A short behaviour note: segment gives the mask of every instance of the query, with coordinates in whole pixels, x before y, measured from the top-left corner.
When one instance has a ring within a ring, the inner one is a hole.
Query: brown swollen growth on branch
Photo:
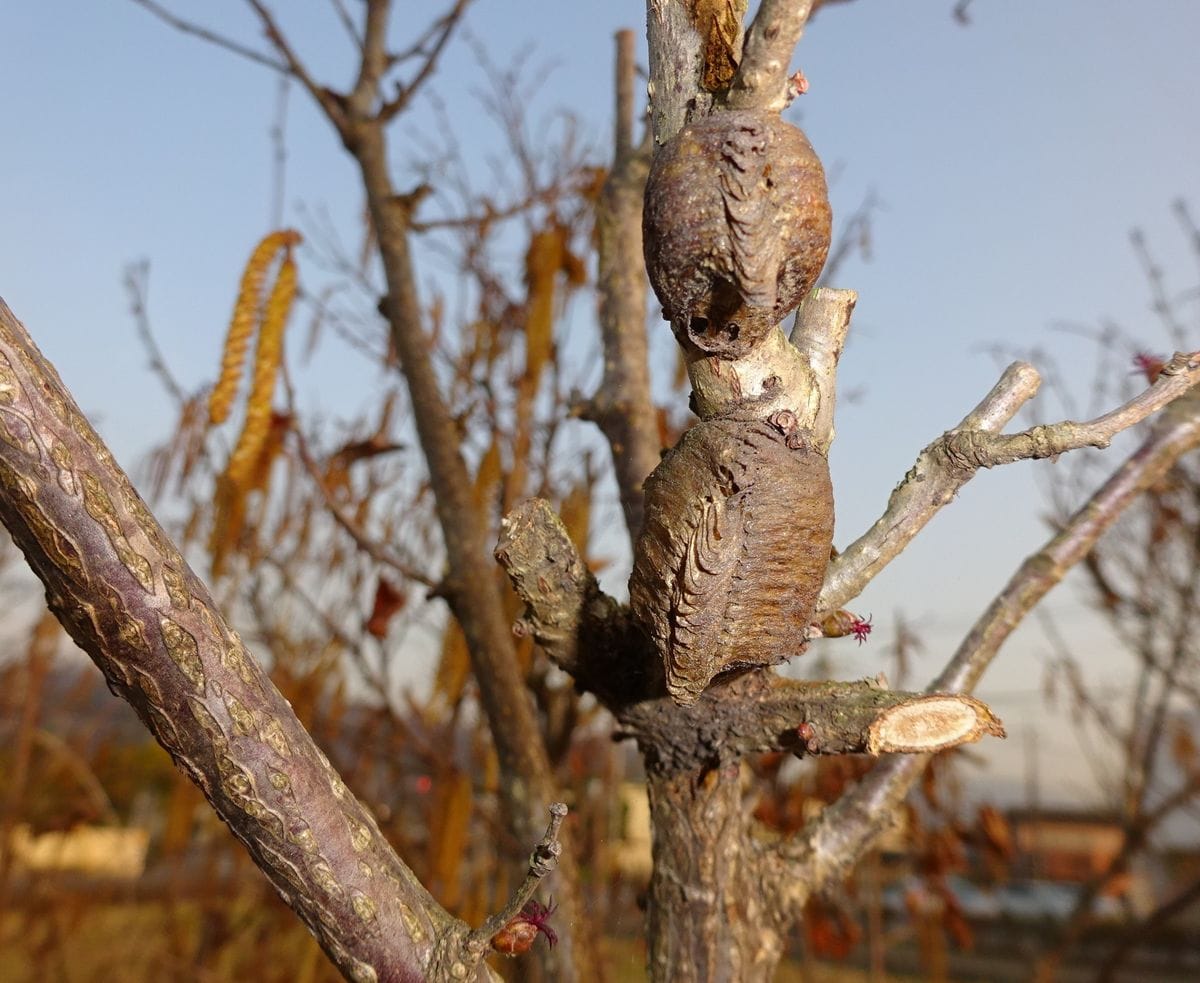
[[[797,426],[795,414],[783,409],[765,419],[724,417],[702,421],[687,432],[646,482],[646,520],[638,542],[630,588],[631,607],[665,658],[666,687],[677,703],[693,704],[716,675],[727,670],[772,665],[803,651],[808,627],[830,553],[833,530],[833,497],[826,460]]]
[[[689,362],[707,362],[708,372],[693,372],[693,407],[701,418],[646,482],[645,519],[636,546],[630,588],[631,608],[662,655],[668,692],[679,704],[693,704],[715,676],[726,671],[775,664],[801,652],[829,557],[833,531],[833,498],[826,457],[828,444],[812,431],[821,396],[777,325],[800,304],[816,283],[830,246],[831,216],[823,168],[803,133],[781,120],[774,109],[719,110],[689,124],[657,150],[646,186],[643,227],[647,274]],[[761,364],[764,359],[788,364],[743,386],[737,363]],[[709,388],[701,380],[725,375],[731,382]]]
[[[829,249],[831,216],[823,168],[804,134],[772,113],[753,110],[725,110],[691,123],[656,153],[647,182],[643,223],[647,273],[681,345],[689,343],[704,352],[733,358],[745,355],[799,304],[816,282]]]

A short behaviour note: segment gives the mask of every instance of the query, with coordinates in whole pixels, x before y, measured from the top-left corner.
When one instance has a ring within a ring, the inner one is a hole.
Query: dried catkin
[[[246,355],[263,306],[262,299],[268,271],[278,252],[289,249],[301,241],[300,234],[293,230],[279,230],[269,234],[257,245],[244,269],[222,355],[221,373],[209,399],[209,419],[211,424],[218,425],[228,418],[236,397]]]
[[[283,336],[296,291],[296,267],[289,248],[280,265],[276,281],[265,306],[255,359],[252,386],[248,400],[244,425],[229,461],[226,473],[231,481],[240,488],[246,488],[270,429],[273,397],[283,349]]]

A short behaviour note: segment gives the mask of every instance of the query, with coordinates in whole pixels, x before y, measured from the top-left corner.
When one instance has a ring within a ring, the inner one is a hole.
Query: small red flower
[[[819,624],[820,634],[827,638],[836,638],[852,636],[861,644],[871,632],[872,628],[870,615],[866,620],[848,610],[840,609],[826,615]]]
[[[1156,381],[1165,363],[1164,359],[1151,353],[1145,352],[1138,352],[1133,359],[1135,371],[1144,374],[1150,384]]]
[[[547,907],[532,899],[524,905],[518,916],[513,919],[493,937],[491,944],[496,951],[508,955],[518,955],[529,951],[539,933],[544,934],[551,949],[557,942],[557,935],[547,922],[557,908],[552,899]]]
[[[872,622],[873,616],[869,615],[867,619],[856,617],[851,627],[851,633],[860,645],[865,642],[872,630]]]

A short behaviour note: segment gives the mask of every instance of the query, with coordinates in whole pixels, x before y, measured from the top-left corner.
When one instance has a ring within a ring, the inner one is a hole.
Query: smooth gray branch
[[[909,543],[943,506],[952,501],[961,487],[974,475],[974,471],[950,468],[941,452],[944,435],[924,449],[902,481],[893,491],[883,514],[869,529],[830,563],[818,605],[818,615],[846,606],[880,571],[906,548]],[[1040,375],[1028,363],[1016,362],[1011,365],[977,407],[963,419],[954,432],[965,430],[980,432],[996,431],[1006,424],[1036,392],[1040,384]]]
[[[799,41],[813,5],[812,0],[763,0],[746,35],[740,64],[730,87],[727,102],[731,108],[781,111],[788,103],[787,86],[788,68],[794,48]]]
[[[965,638],[950,662],[932,685],[933,689],[963,691],[972,689],[999,648],[1022,618],[1091,550],[1100,537],[1138,496],[1161,480],[1177,459],[1184,453],[1200,445],[1200,407],[1192,406],[1190,413],[1164,414],[1141,446],[1041,549],[1028,557]]]
[[[972,629],[928,692],[970,690],[1023,617],[1083,558],[1101,536],[1142,492],[1159,482],[1180,456],[1200,446],[1200,409],[1191,395],[1164,413],[1145,441],[1045,546],[1027,559]],[[862,781],[784,846],[789,868],[774,887],[791,910],[797,910],[815,890],[848,874],[856,860],[885,829],[887,817],[892,815],[929,762],[928,755],[901,755],[883,759]],[[1018,388],[1009,386],[1010,400]]]
[[[1137,424],[1186,392],[1200,380],[1200,353],[1177,353],[1147,390],[1114,411],[1084,424],[1069,421],[1035,427],[1017,434],[1003,435],[996,433],[1037,390],[1040,380],[1035,370],[1025,363],[1013,363],[981,404],[954,429],[927,446],[892,494],[883,517],[830,564],[818,607],[821,612],[845,606],[876,574],[894,558],[979,469],[1024,459],[1041,458],[1079,448],[1107,446],[1113,435]]]

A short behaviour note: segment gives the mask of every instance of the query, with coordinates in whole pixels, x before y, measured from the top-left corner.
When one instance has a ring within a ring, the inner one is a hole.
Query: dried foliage
[[[300,241],[300,235],[292,230],[279,230],[269,234],[256,246],[244,270],[222,354],[221,373],[209,396],[209,419],[212,424],[221,424],[227,419],[235,401],[250,344],[264,317],[264,291],[270,268],[279,253],[285,253],[285,262],[290,261],[290,249]],[[272,292],[275,309],[265,319],[273,321],[273,329],[281,332],[290,306],[290,295],[285,303],[278,282]],[[290,275],[294,295],[294,266]],[[257,367],[255,377],[257,384],[258,374]]]
[[[221,373],[209,397],[209,422],[216,425],[227,419],[235,401],[250,340],[257,333],[257,344],[242,427],[216,487],[209,544],[213,577],[218,579],[225,571],[227,558],[236,548],[247,520],[248,496],[252,491],[266,492],[271,469],[282,448],[291,418],[274,412],[274,395],[283,358],[284,335],[296,296],[297,274],[292,250],[301,240],[300,234],[290,229],[270,233],[257,245],[244,271],[222,356]],[[270,293],[264,296],[269,270],[277,257],[281,257]]]

